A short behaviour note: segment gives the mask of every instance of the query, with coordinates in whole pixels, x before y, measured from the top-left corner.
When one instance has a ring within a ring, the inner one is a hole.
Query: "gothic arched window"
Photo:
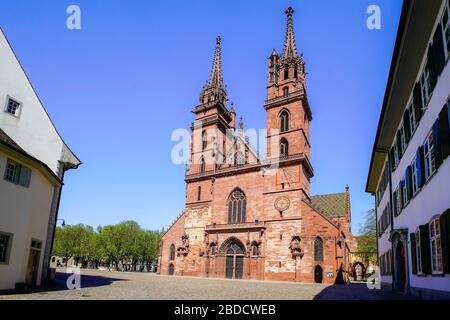
[[[173,243],[170,247],[170,260],[175,260],[175,246]]]
[[[283,138],[280,142],[280,157],[284,157],[288,156],[289,152],[288,148],[288,144],[287,140]]]
[[[289,78],[289,65],[285,65],[284,68],[284,78],[285,80]]]
[[[246,220],[246,198],[244,193],[241,190],[237,189],[232,192],[229,198],[228,203],[228,223],[231,224],[244,223]]]
[[[206,131],[203,131],[202,136],[202,150],[205,150],[207,146],[208,141],[207,139],[207,135]]]
[[[253,256],[259,256],[259,247],[257,243],[253,243],[251,247],[252,255]]]
[[[289,113],[285,110],[281,113],[280,118],[280,130],[281,132],[285,132],[289,130]]]
[[[323,240],[319,237],[317,237],[314,241],[314,261],[323,261]]]
[[[200,173],[204,173],[206,170],[206,164],[204,158],[202,157],[200,161]]]
[[[294,78],[297,79],[298,77],[298,68],[297,63],[294,67]]]

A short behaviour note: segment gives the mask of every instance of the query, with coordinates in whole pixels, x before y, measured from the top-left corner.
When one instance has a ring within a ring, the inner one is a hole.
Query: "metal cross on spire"
[[[291,6],[284,12],[287,16],[287,22],[286,37],[284,51],[284,58],[296,58],[297,56],[297,52],[295,44],[295,40],[293,26],[293,15],[294,11]]]
[[[214,60],[210,78],[210,86],[213,87],[222,88],[223,86],[222,70],[221,59],[221,41],[222,41],[220,36],[219,35],[216,39],[216,46],[214,56]]]

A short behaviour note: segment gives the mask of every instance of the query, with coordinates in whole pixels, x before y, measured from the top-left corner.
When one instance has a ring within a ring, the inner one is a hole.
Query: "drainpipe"
[[[390,216],[390,226],[391,234],[394,229],[393,205],[394,201],[393,202],[392,185],[392,174],[391,159],[391,155],[389,151],[383,151],[387,153],[388,157],[389,187],[389,194],[390,208],[389,212]],[[395,287],[395,278],[394,253],[394,249],[392,243],[391,244],[391,270],[392,282],[391,287],[393,291]]]
[[[66,168],[62,162],[60,162],[60,166],[58,172],[58,176],[62,184],[54,189],[54,194],[52,204],[52,208],[50,214],[48,227],[46,243],[43,261],[44,261],[42,272],[41,281],[41,285],[43,281],[48,281],[49,274],[50,268],[50,263],[51,255],[53,247],[53,242],[55,237],[56,227],[58,216],[63,185],[64,181],[64,177],[65,171],[71,168]],[[75,169],[79,166],[76,166]]]

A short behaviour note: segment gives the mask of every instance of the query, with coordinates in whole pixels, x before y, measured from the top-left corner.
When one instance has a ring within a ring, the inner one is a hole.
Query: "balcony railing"
[[[207,231],[219,230],[223,230],[250,229],[260,229],[265,227],[265,223],[261,221],[257,221],[253,222],[235,224],[217,224],[207,225],[206,228]]]
[[[188,165],[186,165],[185,172],[185,178],[193,179],[213,175],[218,175],[230,173],[247,170],[266,168],[270,169],[271,166],[276,166],[278,162],[278,164],[282,164],[287,162],[296,160],[305,159],[309,165],[309,161],[304,153],[291,154],[293,155],[276,157],[268,159],[265,159],[255,163],[241,164],[234,164],[228,167],[217,167],[213,170],[209,170],[201,173],[197,173],[191,174],[190,171],[191,167]]]

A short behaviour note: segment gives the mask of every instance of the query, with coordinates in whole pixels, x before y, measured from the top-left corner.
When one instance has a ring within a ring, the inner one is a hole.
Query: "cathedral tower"
[[[284,50],[282,54],[278,54],[274,49],[268,60],[268,74],[267,99],[264,104],[267,120],[267,158],[271,159],[279,157],[283,159],[294,157],[303,157],[305,161],[309,164],[310,155],[309,124],[312,119],[312,114],[307,100],[306,89],[306,80],[305,63],[302,56],[297,53],[294,34],[293,23],[293,16],[294,10],[290,7],[285,11],[287,18],[287,23]],[[305,174],[301,179],[307,193],[309,192],[309,179],[312,174],[312,167],[311,170],[303,170]]]

